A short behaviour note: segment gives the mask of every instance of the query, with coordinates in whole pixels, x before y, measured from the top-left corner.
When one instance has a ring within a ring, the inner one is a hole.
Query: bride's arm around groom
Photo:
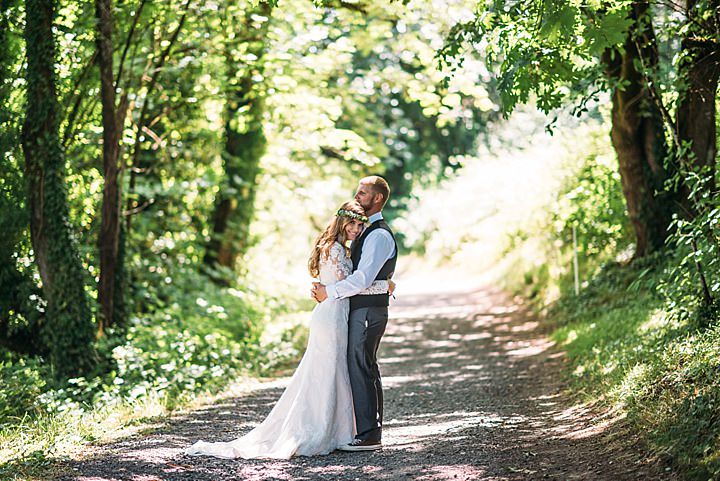
[[[312,296],[320,303],[328,297],[332,299],[350,298],[350,312],[348,322],[348,354],[347,359],[353,398],[357,435],[353,442],[339,449],[350,451],[363,451],[381,448],[383,409],[383,396],[380,374],[376,358],[379,345],[387,324],[389,299],[388,281],[394,272],[397,258],[397,247],[392,230],[383,219],[382,210],[388,199],[390,190],[386,181],[377,175],[360,180],[355,198],[364,209],[370,224],[351,246],[351,256],[354,272],[343,280],[325,286],[315,283]]]

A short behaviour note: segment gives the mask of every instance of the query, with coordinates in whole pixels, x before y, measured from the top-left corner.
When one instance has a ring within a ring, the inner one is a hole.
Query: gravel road
[[[125,480],[139,481],[304,480],[538,480],[676,480],[676,475],[658,461],[646,458],[619,418],[597,408],[579,403],[568,395],[563,378],[563,353],[549,341],[539,325],[520,303],[497,290],[485,288],[462,292],[403,296],[391,307],[391,318],[379,355],[385,390],[384,450],[370,453],[332,453],[326,456],[294,458],[288,461],[232,460],[184,456],[182,450],[197,439],[227,440],[245,432],[264,418],[282,391],[287,378],[267,380],[243,395],[225,398],[216,403],[194,411],[176,414],[144,433],[101,446],[91,447],[80,457],[62,465],[58,481],[86,481]]]

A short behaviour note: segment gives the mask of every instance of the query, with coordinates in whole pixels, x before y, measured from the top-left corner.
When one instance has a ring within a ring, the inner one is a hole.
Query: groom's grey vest
[[[394,235],[392,231],[382,218],[371,224],[351,246],[351,259],[353,263],[353,272],[358,268],[362,254],[362,248],[365,240],[369,233],[377,229],[382,229],[390,233],[395,243],[395,252],[393,256],[385,262],[374,280],[386,280],[392,276],[394,272],[398,253],[397,244]],[[350,297],[350,311],[366,307],[387,307],[389,304],[389,295],[387,294],[367,295],[358,295]]]

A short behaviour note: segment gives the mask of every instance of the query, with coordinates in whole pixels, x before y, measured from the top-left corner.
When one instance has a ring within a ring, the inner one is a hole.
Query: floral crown
[[[339,209],[337,212],[337,216],[345,217],[349,217],[353,219],[359,220],[363,222],[368,222],[368,218],[366,216],[347,210],[343,209]]]

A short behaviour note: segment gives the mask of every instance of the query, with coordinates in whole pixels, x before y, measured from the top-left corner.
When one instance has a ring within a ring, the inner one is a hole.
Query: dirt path
[[[384,450],[371,453],[335,453],[325,456],[278,461],[250,461],[187,457],[180,452],[194,440],[227,440],[247,431],[267,414],[282,390],[285,380],[269,382],[241,397],[229,398],[200,410],[173,417],[152,432],[89,450],[84,457],[66,465],[67,474],[55,479],[92,481],[113,480],[151,481],[156,480],[220,481],[225,480],[403,480],[522,480],[653,480],[677,478],[658,463],[646,461],[636,447],[636,442],[611,416],[598,416],[595,410],[571,402],[561,380],[562,356],[545,337],[537,323],[502,293],[482,288],[476,291],[428,296],[404,296],[393,306],[380,357],[385,389]]]

